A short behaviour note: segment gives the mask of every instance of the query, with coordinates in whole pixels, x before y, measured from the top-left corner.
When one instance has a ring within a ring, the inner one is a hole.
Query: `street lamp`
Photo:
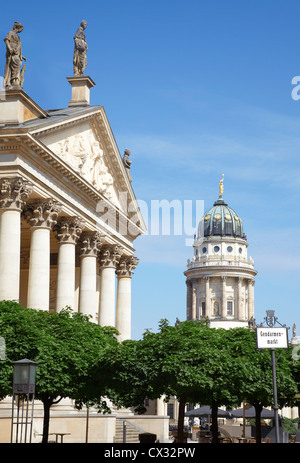
[[[14,429],[14,425],[16,425],[15,440],[16,443],[27,442],[27,436],[30,443],[31,441],[33,414],[35,390],[35,380],[37,363],[27,359],[23,359],[13,363],[14,367],[13,376],[13,387],[12,410],[11,441],[13,443]],[[30,395],[32,400],[31,415],[29,419],[29,407]],[[17,414],[15,418],[14,414],[14,403],[17,402]],[[29,437],[28,434],[28,424],[29,426]],[[24,407],[25,403],[26,398],[26,407]]]

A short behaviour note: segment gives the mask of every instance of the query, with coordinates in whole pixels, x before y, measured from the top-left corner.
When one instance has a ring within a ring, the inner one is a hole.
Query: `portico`
[[[76,98],[77,90],[72,88],[73,103],[63,110],[43,110],[20,89],[6,90],[6,98],[0,101],[0,231],[0,300],[16,300],[26,307],[41,310],[59,311],[66,307],[90,316],[92,321],[101,325],[118,327],[121,340],[131,338],[131,278],[138,261],[134,254],[133,241],[146,230],[132,187],[132,179],[128,168],[120,154],[104,110],[102,106],[92,106]],[[81,83],[89,97],[90,87],[90,78],[80,77]]]

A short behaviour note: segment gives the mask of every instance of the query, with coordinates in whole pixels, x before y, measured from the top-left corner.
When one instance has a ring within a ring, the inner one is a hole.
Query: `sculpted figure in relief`
[[[85,136],[77,134],[62,141],[57,143],[53,149],[82,176],[88,181],[92,183],[95,188],[102,193],[105,194],[108,199],[111,199],[113,186],[113,178],[104,162],[103,156],[103,152],[98,141],[92,138],[91,135]]]
[[[74,41],[75,43],[73,60],[74,72],[74,76],[84,76],[84,72],[87,65],[87,56],[86,56],[88,48],[84,31],[87,26],[87,22],[82,20],[81,24],[74,37]]]
[[[6,44],[6,60],[3,85],[5,89],[22,89],[24,80],[25,65],[21,68],[23,60],[26,61],[26,58],[22,54],[21,41],[18,35],[23,29],[23,25],[17,22],[15,22],[13,27],[11,31],[9,31],[4,41]]]

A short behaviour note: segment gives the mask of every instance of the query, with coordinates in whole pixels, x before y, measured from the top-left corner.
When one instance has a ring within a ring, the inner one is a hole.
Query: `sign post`
[[[263,324],[259,325],[256,329],[256,340],[258,349],[271,349],[272,371],[273,389],[274,403],[273,407],[274,413],[275,428],[276,438],[276,443],[280,442],[279,430],[278,407],[277,391],[276,374],[276,366],[275,349],[279,348],[284,349],[288,349],[288,336],[287,327],[284,325],[280,325],[280,327],[275,327],[276,323],[279,323],[277,319],[273,310],[267,310],[267,316],[265,319],[267,327],[263,326]]]

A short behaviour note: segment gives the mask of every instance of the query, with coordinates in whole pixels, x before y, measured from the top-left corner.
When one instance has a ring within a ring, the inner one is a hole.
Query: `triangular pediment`
[[[113,173],[111,168],[108,164],[103,148],[92,129],[89,123],[85,123],[62,130],[57,133],[53,132],[51,136],[47,136],[42,140],[44,144],[70,166],[82,177],[92,185],[97,190],[119,207],[118,193]]]
[[[74,113],[70,111],[70,117],[65,117],[68,110],[63,115],[64,117],[53,117],[53,123],[39,128],[31,132],[44,145],[67,164],[79,175],[113,204],[127,215],[129,202],[132,210],[132,202],[135,202],[137,207],[136,199],[131,184],[129,172],[124,165],[105,113],[103,107],[98,107],[93,114],[82,112],[81,117],[74,117]]]

